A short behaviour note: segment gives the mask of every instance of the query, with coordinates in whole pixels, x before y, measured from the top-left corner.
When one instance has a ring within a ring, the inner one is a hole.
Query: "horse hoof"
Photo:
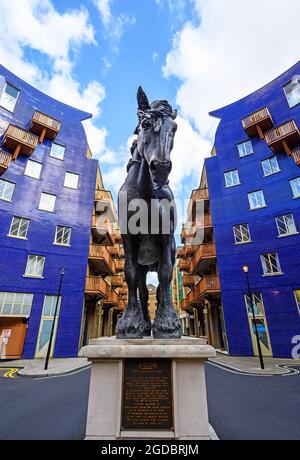
[[[174,310],[169,310],[165,313],[157,313],[155,320],[153,324],[153,337],[156,339],[180,339],[182,336],[182,330],[181,323],[177,315]]]
[[[124,313],[122,317],[118,322],[116,330],[116,335],[118,339],[140,339],[151,335],[151,323],[146,322],[142,314],[138,311],[128,308],[127,308]]]

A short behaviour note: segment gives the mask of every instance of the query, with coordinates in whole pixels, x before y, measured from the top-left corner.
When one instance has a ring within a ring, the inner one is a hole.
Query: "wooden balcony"
[[[128,293],[128,289],[126,284],[123,288],[122,286],[122,289],[119,290],[119,295],[123,297],[127,297]]]
[[[194,256],[194,255],[198,249],[199,246],[193,245],[186,245],[185,247],[185,251],[186,257],[190,257]]]
[[[201,189],[197,189],[192,192],[192,200],[196,201],[209,200],[209,193],[208,188],[205,188]]]
[[[38,135],[39,137],[39,143],[43,142],[44,138],[47,138],[53,141],[56,137],[60,130],[61,126],[61,122],[53,118],[38,111],[35,111],[32,118],[30,129],[30,131]]]
[[[123,276],[116,275],[111,277],[111,284],[112,288],[118,288],[123,286],[124,284],[124,280]]]
[[[273,120],[268,108],[265,107],[248,116],[242,120],[242,124],[248,136],[251,137],[259,136],[262,141],[265,139],[264,133],[272,128],[274,124]]]
[[[104,299],[103,303],[106,305],[107,305],[115,307],[121,307],[122,310],[123,308],[123,301],[118,294],[114,291],[110,291],[107,299]]]
[[[196,233],[196,228],[193,226],[189,226],[191,225],[184,224],[182,229],[181,236],[181,241],[183,245],[186,241],[191,239],[195,237]]]
[[[180,271],[187,271],[185,272],[189,271],[189,269],[190,261],[185,259],[181,259],[179,262],[178,266]]]
[[[120,228],[116,227],[118,228],[114,228],[114,235],[115,243],[119,243],[118,244],[122,243],[121,232],[120,233]]]
[[[269,131],[265,134],[266,142],[275,154],[283,150],[284,150],[288,156],[292,156],[291,152],[291,148],[297,146],[300,142],[300,132],[296,122],[293,120]]]
[[[300,148],[296,148],[298,149],[293,150],[291,153],[294,160],[297,165],[300,166]]]
[[[125,261],[123,260],[119,260],[115,261],[116,270],[119,272],[123,272],[125,268]]]
[[[95,193],[95,202],[102,201],[110,201],[112,200],[112,196],[110,192],[105,190],[96,190]]]
[[[187,300],[185,299],[183,299],[180,304],[180,307],[182,311],[187,311],[189,308],[189,304]]]
[[[196,227],[201,228],[208,228],[212,227],[212,218],[211,214],[203,214],[196,217]]]
[[[12,157],[12,155],[3,151],[4,150],[0,150],[0,176],[6,172],[10,164]]]
[[[109,274],[114,274],[116,270],[115,263],[113,260],[106,247],[101,245],[91,244],[89,251],[89,261],[92,266],[99,272],[106,275]]]
[[[177,259],[184,259],[186,256],[186,252],[185,247],[179,247],[181,248],[177,248],[177,253],[176,255]]]
[[[16,160],[19,154],[24,154],[22,155],[30,156],[36,148],[38,141],[38,137],[33,134],[14,125],[10,124],[7,129],[4,135],[3,142],[3,146],[4,146],[13,153],[12,160]]]
[[[194,276],[184,274],[182,278],[184,288],[185,287],[187,287],[194,288],[195,284],[195,280]]]
[[[104,223],[103,220],[97,215],[93,215],[92,220],[92,231],[93,237],[96,243],[107,246],[113,246],[115,243],[114,235],[114,231],[110,222],[107,219]]]
[[[216,251],[215,244],[211,243],[212,244],[204,244],[200,245],[196,253],[192,259],[189,265],[189,273],[194,274],[194,273],[198,273],[205,270],[216,258]]]
[[[196,285],[195,289],[188,294],[187,299],[188,303],[191,304],[199,302],[204,295],[207,294],[213,295],[214,294],[219,294],[220,292],[220,283],[219,276],[215,275],[207,275],[209,276],[204,276],[200,282]]]
[[[87,294],[94,295],[100,295],[106,298],[108,298],[110,290],[110,287],[101,277],[97,276],[87,276],[86,281],[86,286],[85,291]]]
[[[110,254],[113,258],[119,258],[120,254],[119,250],[119,246],[117,245],[113,245],[115,246],[108,246],[107,248]]]
[[[124,258],[125,256],[125,254],[123,246],[119,247],[119,252],[120,258]]]

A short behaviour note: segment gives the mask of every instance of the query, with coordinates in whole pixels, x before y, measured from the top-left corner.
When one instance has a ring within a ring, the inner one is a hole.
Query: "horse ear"
[[[150,109],[150,105],[147,97],[141,86],[138,89],[137,95],[138,109],[142,111],[145,111]]]
[[[172,117],[174,121],[176,119],[178,114],[177,110],[173,110],[172,113]]]

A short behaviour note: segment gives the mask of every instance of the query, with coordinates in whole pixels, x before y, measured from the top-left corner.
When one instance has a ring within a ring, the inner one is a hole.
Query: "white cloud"
[[[173,47],[168,56],[163,70],[166,77],[175,76],[183,81],[177,93],[177,102],[180,107],[182,116],[192,121],[203,137],[212,137],[216,123],[208,116],[208,112],[221,107],[238,99],[257,89],[287,69],[299,60],[299,50],[300,32],[299,25],[300,5],[298,0],[287,0],[283,6],[282,0],[254,0],[246,3],[239,0],[193,0],[199,20],[197,25],[187,22],[174,38]]]
[[[113,15],[112,10],[112,6],[113,0],[94,0],[94,3],[98,10],[100,14],[101,19],[106,32],[106,35],[113,40],[117,41],[121,38],[124,33],[126,27],[135,24],[136,20],[134,16],[127,14]]]
[[[50,0],[9,0],[0,0],[1,13],[0,18],[1,33],[0,50],[0,62],[29,83],[62,102],[91,113],[96,117],[101,114],[100,104],[105,97],[105,89],[99,81],[90,81],[86,87],[82,87],[75,77],[73,70],[77,52],[85,44],[95,44],[94,31],[89,21],[88,12],[82,8],[73,9],[61,14],[56,10]],[[98,126],[95,120],[87,120],[85,126],[89,143],[93,153],[99,157],[106,149],[105,141],[107,135],[106,128]],[[50,71],[41,70],[37,64],[26,59],[25,47],[39,52],[50,61]]]
[[[199,175],[203,164],[203,160],[210,148],[210,142],[202,136],[192,127],[189,121],[178,115],[176,121],[178,125],[178,130],[175,137],[174,148],[171,155],[173,166],[172,172],[170,176],[170,184],[176,196],[179,196],[183,190],[182,187],[182,182],[185,177],[190,176],[194,176],[195,181],[199,181]]]

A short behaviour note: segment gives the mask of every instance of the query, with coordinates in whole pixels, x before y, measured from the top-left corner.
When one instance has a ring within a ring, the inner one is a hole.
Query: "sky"
[[[142,85],[150,100],[167,99],[178,111],[178,130],[172,155],[173,169],[170,182],[176,196],[182,203],[189,198],[192,189],[198,187],[204,158],[210,155],[217,122],[207,114],[256,90],[299,61],[300,26],[300,0],[157,0],[0,0],[1,18],[0,62],[24,80],[57,99],[93,114],[93,119],[84,122],[93,157],[99,160],[106,188],[116,194],[125,177],[131,141],[136,124],[136,94],[138,86]]]

